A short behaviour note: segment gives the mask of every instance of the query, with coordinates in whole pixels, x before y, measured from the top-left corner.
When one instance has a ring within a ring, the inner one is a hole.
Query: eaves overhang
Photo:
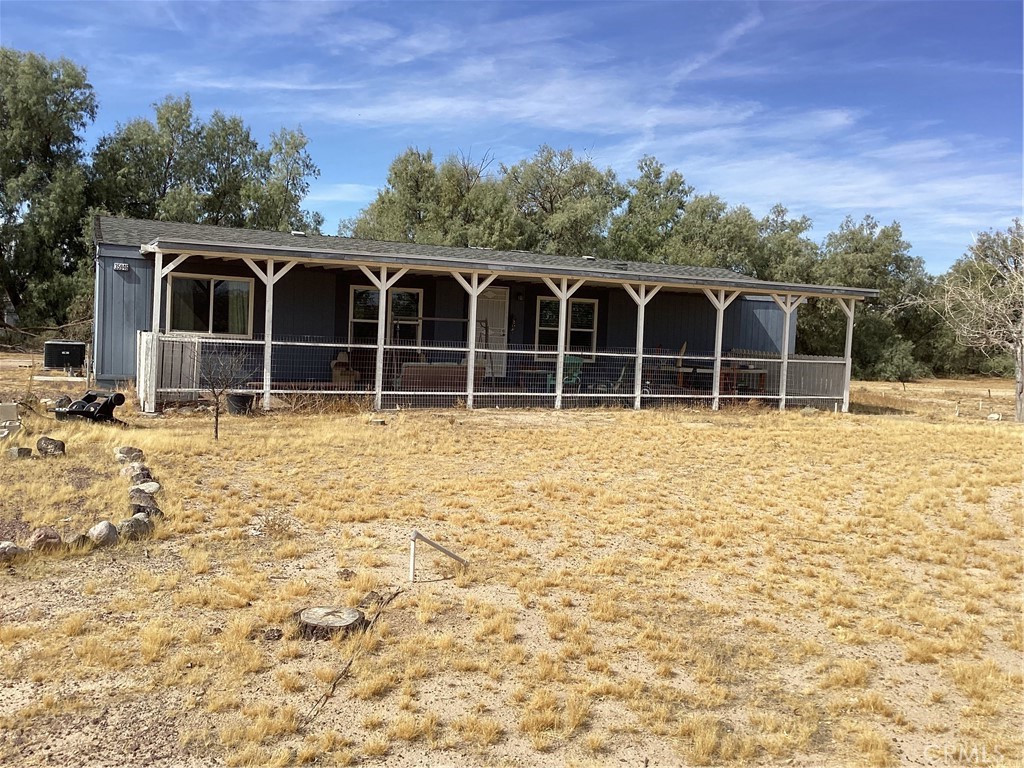
[[[488,272],[527,278],[566,277],[613,284],[638,283],[670,287],[738,290],[750,294],[783,294],[860,299],[876,298],[879,294],[878,290],[841,286],[815,285],[763,281],[738,275],[733,278],[672,275],[658,272],[657,265],[640,262],[610,262],[606,260],[584,261],[580,266],[571,268],[503,259],[488,259],[488,249],[468,249],[466,258],[406,253],[395,249],[395,244],[389,242],[393,252],[382,253],[365,250],[337,250],[309,249],[227,242],[207,242],[159,237],[140,247],[142,253],[162,252],[230,259],[243,257],[292,261],[308,264],[331,265],[397,266],[434,271],[465,271]]]

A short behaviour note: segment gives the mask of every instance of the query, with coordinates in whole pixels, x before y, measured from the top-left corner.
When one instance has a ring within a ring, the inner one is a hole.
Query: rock
[[[87,534],[78,534],[64,542],[64,547],[69,550],[82,550],[91,548],[93,545],[93,541]]]
[[[267,628],[263,634],[264,641],[277,641],[283,638],[283,631],[279,628]]]
[[[143,462],[131,462],[121,467],[120,474],[122,476],[128,477],[142,471],[148,471],[149,469]]]
[[[133,485],[129,492],[137,490],[150,495],[158,493],[161,489],[161,487],[159,483],[153,480],[146,480],[148,481]]]
[[[375,591],[369,591],[358,604],[358,607],[365,610],[372,608],[382,603],[383,599],[381,595]]]
[[[70,406],[72,402],[72,398],[67,395],[62,395],[53,401],[53,406],[59,408],[66,408]]]
[[[134,541],[149,537],[152,533],[153,529],[153,525],[148,516],[143,514],[134,516],[120,522],[116,528],[120,538],[130,541]]]
[[[1002,420],[1002,415],[999,413],[990,413],[987,417],[988,420],[993,421],[998,421]]]
[[[148,469],[145,469],[132,475],[130,482],[134,485],[139,485],[145,482],[153,481],[154,479],[151,473]]]
[[[87,535],[96,546],[110,546],[117,543],[119,539],[119,534],[118,530],[113,524],[108,521],[102,521],[94,526],[88,531]]]
[[[13,448],[8,448],[7,453],[8,457],[12,459],[20,459],[29,458],[32,456],[32,452],[31,448],[17,447]]]
[[[130,504],[134,504],[146,507],[154,507],[158,506],[151,493],[146,492],[136,488],[134,488],[129,491],[129,495],[128,499]]]
[[[41,527],[32,531],[26,541],[26,548],[35,551],[52,551],[58,549],[62,546],[62,540],[60,534],[51,527]]]
[[[121,446],[114,449],[115,457],[119,463],[123,464],[127,463],[144,461],[144,454],[142,450],[138,448],[129,446]]]
[[[65,455],[65,442],[51,438],[47,436],[41,436],[37,442],[36,447],[41,456],[61,456]]]
[[[131,503],[129,506],[129,513],[131,516],[135,516],[142,513],[152,519],[163,519],[164,515],[162,511],[159,507]]]
[[[18,546],[13,542],[9,541],[0,542],[0,562],[9,562],[20,556],[29,554],[29,550],[23,548]]]

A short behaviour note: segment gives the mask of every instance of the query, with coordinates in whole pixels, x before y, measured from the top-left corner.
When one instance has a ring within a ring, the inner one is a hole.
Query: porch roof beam
[[[297,250],[293,248],[237,243],[212,243],[190,242],[168,238],[158,238],[141,248],[142,252],[153,252],[157,247],[168,253],[186,250],[195,255],[221,256],[225,253],[297,261],[301,263],[335,263],[365,264],[373,267],[398,265],[410,268],[449,273],[453,270],[486,273],[494,272],[519,277],[581,279],[585,281],[618,284],[641,281],[672,287],[734,291],[764,295],[795,292],[810,296],[837,297],[862,299],[877,297],[879,291],[845,286],[830,286],[793,284],[737,279],[731,282],[702,277],[630,274],[616,274],[616,270],[595,267],[573,271],[529,263],[486,261],[487,250],[474,251],[475,260],[448,256],[426,256],[411,254],[354,253],[337,250],[322,250],[314,253],[307,249]]]
[[[163,278],[169,274],[178,266],[187,259],[188,259],[191,254],[180,254],[167,265],[160,270],[160,277]]]
[[[399,266],[426,272],[450,274],[454,270],[470,273],[476,271],[482,274],[494,273],[517,279],[560,279],[563,275],[568,279],[581,279],[585,282],[619,286],[640,282],[675,289],[693,291],[711,290],[740,291],[746,295],[769,296],[773,294],[795,292],[810,297],[863,300],[878,297],[878,290],[847,287],[776,283],[739,279],[734,284],[710,278],[631,275],[618,275],[605,271],[581,274],[558,269],[511,263],[471,262],[461,259],[434,258],[427,260],[399,256],[340,254],[309,255],[308,251],[299,257],[293,250],[268,247],[241,246],[234,252],[223,252],[219,244],[190,244],[159,240],[141,247],[141,253],[155,253],[158,248],[167,253],[188,249],[189,255],[207,258],[240,259],[246,256],[293,261],[298,264],[334,269],[352,268],[365,266],[374,269]]]

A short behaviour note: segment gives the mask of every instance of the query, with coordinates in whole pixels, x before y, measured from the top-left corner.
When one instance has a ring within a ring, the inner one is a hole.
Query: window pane
[[[569,347],[575,351],[592,351],[593,332],[589,331],[571,331],[569,338]]]
[[[369,289],[354,289],[353,294],[352,319],[357,320],[371,320],[376,321],[378,317],[379,293],[377,290]]]
[[[363,344],[377,344],[377,322],[355,321],[352,324],[352,342]]]
[[[417,292],[401,291],[392,291],[391,300],[392,318],[415,319],[419,317],[419,298],[420,294]]]
[[[394,323],[392,333],[392,343],[404,343],[415,344],[417,337],[418,323]]]
[[[538,347],[549,347],[553,349],[557,347],[558,341],[558,337],[557,328],[553,330],[549,329],[542,329],[538,331],[537,341]]]
[[[589,301],[585,302],[578,302],[574,301],[571,305],[571,329],[594,329],[595,325],[595,304]]]
[[[539,315],[538,323],[538,327],[543,328],[553,328],[557,330],[559,322],[559,301],[552,299],[540,299],[538,311]]]
[[[171,314],[169,331],[187,331],[204,333],[209,331],[210,287],[210,281],[185,278],[171,278]]]
[[[250,284],[245,281],[221,280],[214,280],[213,306],[213,333],[248,335],[249,303],[249,296]]]

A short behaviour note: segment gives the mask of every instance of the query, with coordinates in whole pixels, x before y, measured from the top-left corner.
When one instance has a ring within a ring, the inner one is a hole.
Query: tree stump
[[[296,617],[303,637],[313,639],[326,639],[339,632],[347,632],[362,627],[365,621],[363,612],[357,609],[342,607],[312,607],[300,611]]]

